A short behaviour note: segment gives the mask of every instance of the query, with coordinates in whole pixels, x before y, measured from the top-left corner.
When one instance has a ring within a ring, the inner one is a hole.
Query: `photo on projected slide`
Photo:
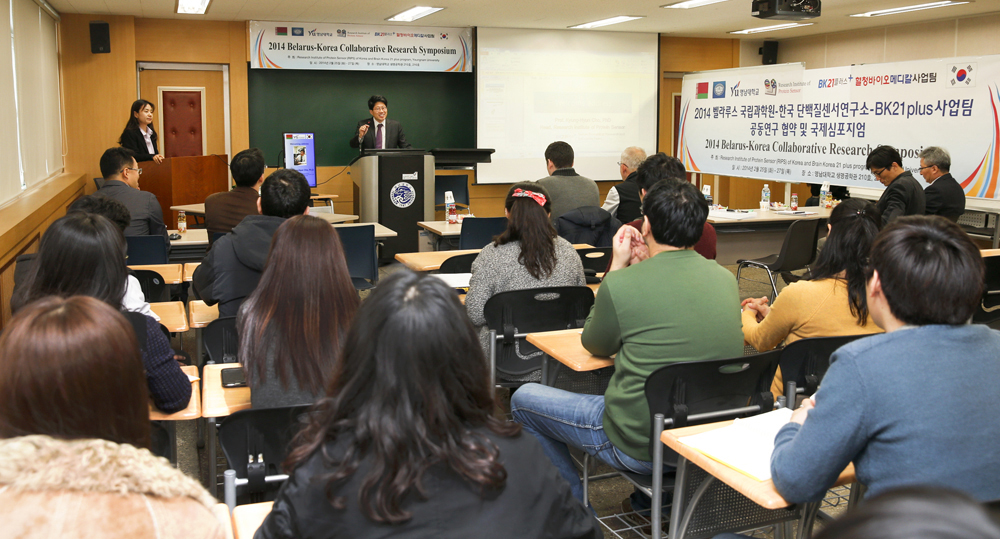
[[[315,158],[314,154],[315,148],[315,140],[314,133],[283,133],[284,144],[285,168],[296,170],[303,174],[311,187],[316,187],[317,183],[316,177]]]

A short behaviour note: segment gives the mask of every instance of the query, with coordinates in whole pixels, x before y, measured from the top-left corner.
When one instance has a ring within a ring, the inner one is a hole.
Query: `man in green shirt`
[[[582,334],[582,345],[594,355],[608,356],[616,353],[615,372],[604,395],[583,395],[530,383],[515,391],[510,402],[514,418],[537,437],[578,498],[582,498],[582,485],[567,446],[579,448],[617,469],[648,475],[652,470],[649,442],[651,427],[643,386],[648,376],[659,367],[674,362],[730,358],[742,355],[743,345],[737,283],[731,272],[691,250],[701,236],[708,212],[707,200],[692,184],[674,179],[656,182],[643,199],[644,221],[640,230],[624,225],[614,236],[612,266],[603,281]]]

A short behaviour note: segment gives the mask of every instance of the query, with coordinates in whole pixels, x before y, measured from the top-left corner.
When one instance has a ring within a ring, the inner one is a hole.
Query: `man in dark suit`
[[[871,151],[866,160],[866,168],[886,187],[876,205],[882,216],[882,227],[886,226],[898,217],[906,215],[923,215],[925,210],[925,195],[922,187],[912,174],[901,166],[902,159],[898,151],[891,146],[881,145]]]
[[[258,190],[264,181],[265,161],[263,152],[257,148],[251,148],[237,153],[232,159],[230,166],[235,186],[231,191],[212,194],[205,199],[205,221],[210,240],[218,233],[228,233],[247,216],[258,214],[257,204],[259,197]]]
[[[401,126],[398,121],[387,119],[387,99],[380,95],[372,95],[368,102],[369,110],[372,117],[358,122],[357,132],[350,140],[351,148],[374,149],[412,148],[412,146],[407,142]]]
[[[96,193],[122,202],[128,208],[132,221],[123,233],[127,236],[162,235],[166,240],[169,247],[169,240],[161,206],[154,194],[139,190],[139,180],[141,172],[131,150],[119,146],[106,150],[99,161],[105,184]]]
[[[950,156],[947,151],[939,147],[929,147],[920,152],[920,174],[929,185],[924,191],[926,202],[925,211],[927,215],[940,215],[954,222],[964,213],[966,198],[965,192],[955,179],[950,174]]]

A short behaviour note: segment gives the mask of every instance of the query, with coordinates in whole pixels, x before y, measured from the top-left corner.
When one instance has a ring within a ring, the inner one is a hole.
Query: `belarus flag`
[[[697,84],[697,88],[696,95],[697,93],[696,99],[707,99],[709,91],[709,82],[701,82]]]

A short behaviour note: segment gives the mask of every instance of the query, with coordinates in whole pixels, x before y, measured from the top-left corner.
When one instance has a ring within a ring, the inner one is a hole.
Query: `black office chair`
[[[281,472],[281,466],[288,453],[290,443],[304,422],[309,406],[241,410],[223,419],[218,426],[219,442],[230,468],[224,473],[224,501],[231,509],[239,503],[256,503],[274,499],[280,484],[289,477]]]
[[[587,283],[600,283],[602,279],[596,275],[600,273],[604,273],[609,266],[613,254],[611,247],[600,247],[588,249],[578,249],[577,252],[581,259],[584,270]]]
[[[143,265],[164,264],[168,263],[168,252],[167,241],[165,237],[158,235],[150,235],[146,236],[126,236],[127,248],[127,263],[130,265]]]
[[[435,207],[443,207],[445,204],[445,194],[448,190],[452,192],[456,206],[462,208],[468,208],[470,203],[468,185],[469,180],[468,175],[463,174],[461,175],[435,175]]]
[[[238,361],[239,340],[236,325],[236,317],[224,317],[211,321],[203,330],[203,341],[205,350],[207,354],[207,364],[234,363]]]
[[[131,271],[138,281],[142,290],[146,302],[152,303],[169,301],[169,287],[159,273],[153,270],[135,269]]]
[[[985,324],[994,329],[1000,329],[1000,256],[989,256],[983,258],[985,269],[985,284],[984,291],[980,306],[974,314],[972,319],[974,323]]]
[[[474,249],[480,249],[492,242],[494,237],[504,232],[507,226],[507,217],[494,217],[492,218],[467,218],[463,220],[461,232],[459,239],[459,250]]]
[[[494,375],[500,380],[499,384],[506,387],[517,387],[533,379],[538,380],[536,373],[541,371],[544,353],[526,340],[527,333],[576,328],[582,328],[594,302],[594,294],[590,288],[580,286],[529,289],[503,292],[494,295],[485,303],[484,314],[490,333],[491,342],[489,357]],[[581,373],[584,381],[592,380],[599,385],[603,382],[603,387],[590,388],[589,393],[602,393],[607,384],[605,372]]]
[[[835,351],[842,346],[867,335],[852,335],[801,339],[786,346],[782,349],[779,364],[784,385],[785,396],[788,400],[788,406],[795,408],[795,395],[811,395],[816,392],[830,364],[830,358]]]
[[[104,186],[105,182],[104,178],[98,177],[94,177],[93,180],[98,190],[102,188]]]
[[[775,278],[776,273],[793,271],[805,268],[815,259],[820,219],[795,220],[788,229],[786,233],[780,253],[759,259],[744,260],[738,260],[737,279],[739,283],[743,269],[747,267],[755,267],[763,269],[767,272],[772,290],[770,300],[772,304],[777,294],[777,290]]]
[[[228,233],[224,232],[212,232],[209,238],[209,246],[213,245],[218,239],[226,235]]]
[[[151,431],[151,441],[150,450],[154,455],[166,458],[173,464],[176,465],[176,456],[173,451],[173,437],[162,421],[150,421]]]
[[[456,255],[448,258],[443,261],[438,272],[443,274],[466,273],[471,273],[472,264],[479,254],[480,253],[467,253],[469,254]]]
[[[335,227],[344,249],[347,264],[352,282],[357,290],[366,290],[376,287],[378,280],[378,268],[377,253],[375,245],[375,225],[365,226]]]
[[[558,217],[555,222],[555,227],[559,236],[574,244],[588,244],[597,247],[611,247],[615,232],[622,226],[621,222],[601,207],[593,206],[586,206],[571,210]]]

